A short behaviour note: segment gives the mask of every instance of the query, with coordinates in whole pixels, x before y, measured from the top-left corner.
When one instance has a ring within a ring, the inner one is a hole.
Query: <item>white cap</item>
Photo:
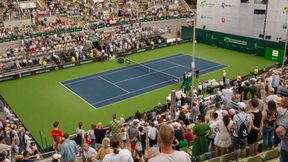
[[[57,160],[61,158],[62,157],[61,154],[59,154],[55,153],[52,157],[53,159]]]
[[[240,102],[239,104],[238,102],[238,107],[241,109],[246,109],[246,104],[244,102]]]

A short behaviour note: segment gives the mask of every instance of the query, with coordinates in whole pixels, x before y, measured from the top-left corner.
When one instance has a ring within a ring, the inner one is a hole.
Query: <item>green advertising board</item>
[[[266,46],[265,53],[265,58],[271,60],[279,62],[282,62],[283,60],[284,52],[283,50],[267,47]]]

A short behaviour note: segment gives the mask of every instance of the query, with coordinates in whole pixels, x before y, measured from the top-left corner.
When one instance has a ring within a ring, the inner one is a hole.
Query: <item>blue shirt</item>
[[[285,136],[288,136],[288,119],[285,119],[282,124],[281,127],[282,125],[285,129]],[[281,141],[281,149],[288,152],[288,141],[284,142],[285,141]]]
[[[77,145],[75,142],[75,141],[67,139],[66,139],[64,143],[61,146],[60,150],[60,154],[61,154],[63,159],[65,160],[63,161],[71,161],[75,160],[78,152]]]
[[[272,86],[273,87],[278,87],[279,85],[280,80],[280,76],[277,74],[278,75],[273,75],[272,78],[272,84],[271,82]]]

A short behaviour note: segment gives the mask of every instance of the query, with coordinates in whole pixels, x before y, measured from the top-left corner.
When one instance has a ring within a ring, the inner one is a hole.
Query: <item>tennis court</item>
[[[191,69],[191,56],[183,54],[179,54],[171,56],[146,62],[140,64],[132,62],[123,68],[93,75],[83,77],[67,81],[61,82],[66,88],[76,95],[77,95],[89,104],[96,108],[102,107],[135,96],[169,85],[174,84],[178,81],[182,79],[183,73]],[[196,69],[200,70],[200,75],[226,67],[225,65],[220,64],[202,59],[196,58]]]

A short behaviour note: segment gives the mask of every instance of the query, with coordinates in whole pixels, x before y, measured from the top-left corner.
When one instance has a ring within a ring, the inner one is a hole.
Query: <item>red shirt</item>
[[[57,129],[53,129],[51,132],[53,138],[56,143],[56,138],[59,136],[63,138],[63,134],[61,130]]]

